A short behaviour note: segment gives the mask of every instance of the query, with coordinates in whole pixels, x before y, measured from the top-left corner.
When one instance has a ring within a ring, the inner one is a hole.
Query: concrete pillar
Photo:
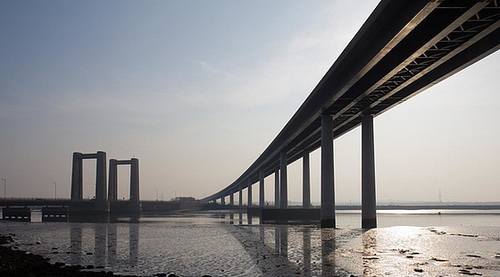
[[[230,205],[233,206],[234,204],[234,192],[230,192],[230,196],[229,194],[230,198]]]
[[[102,151],[98,151],[96,155],[96,201],[99,202],[103,202],[107,201],[107,197],[106,176],[107,178],[106,169],[106,153]]]
[[[117,160],[115,159],[110,159],[109,162],[109,169],[108,188],[108,199],[111,200],[117,200]]]
[[[259,205],[260,207],[264,207],[265,205],[264,184],[264,174],[263,170],[260,170],[259,173]]]
[[[83,172],[82,153],[78,152],[74,152],[73,155],[72,175],[71,194],[71,200],[78,200],[83,199]]]
[[[304,151],[303,154],[303,208],[309,208],[311,207],[310,186],[310,154],[308,151]]]
[[[140,199],[139,192],[139,161],[137,158],[133,158],[129,161],[131,162],[130,183],[130,201],[136,202],[138,203]]]
[[[373,115],[367,114],[362,117],[362,228],[377,228],[376,209],[376,198],[375,175],[374,145],[373,120]]]
[[[287,156],[285,151],[280,152],[280,208],[284,209],[287,208],[288,201],[287,200]]]
[[[221,205],[224,206],[225,204],[225,196],[222,196],[221,199]]]
[[[240,183],[239,190],[239,206],[243,206],[243,188],[241,184]]]
[[[275,174],[275,207],[280,207],[280,191],[279,187],[280,183],[279,182],[279,169],[276,169]]]
[[[248,201],[247,205],[248,207],[252,206],[252,184],[250,180],[250,179],[247,180],[248,188],[247,186],[248,194]]]
[[[321,228],[335,228],[335,211],[334,188],[333,153],[333,122],[332,117],[328,115],[321,116]]]

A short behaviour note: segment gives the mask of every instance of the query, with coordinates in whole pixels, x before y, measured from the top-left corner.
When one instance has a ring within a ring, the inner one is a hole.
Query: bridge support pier
[[[275,206],[276,208],[280,207],[280,192],[279,185],[280,187],[279,178],[279,169],[276,169],[275,174]]]
[[[233,206],[234,204],[234,192],[231,192],[230,195],[230,205]]]
[[[248,186],[247,188],[248,196],[247,200],[248,200],[247,206],[250,207],[252,206],[252,184],[249,178],[247,181]]]
[[[130,177],[130,201],[135,203],[139,203],[139,160],[136,158],[132,158],[130,161],[131,168]]]
[[[265,202],[264,185],[264,174],[262,170],[260,170],[259,173],[259,205],[260,207],[264,207],[265,206]]]
[[[280,208],[283,209],[287,208],[288,204],[287,196],[287,155],[285,151],[284,151],[280,153]]]
[[[109,168],[108,189],[108,199],[111,200],[117,200],[118,196],[117,191],[117,160],[115,159],[110,159],[109,162]]]
[[[111,209],[111,213],[117,215],[117,214],[130,215],[136,215],[140,214],[141,210],[141,205],[139,201],[139,161],[137,158],[133,158],[129,160],[122,160],[110,159],[109,164],[108,192],[108,197],[109,201],[114,202],[110,204]],[[127,204],[121,203],[119,204],[115,203],[118,199],[118,186],[117,165],[130,165],[130,198]]]
[[[102,202],[107,200],[106,185],[106,153],[101,151],[96,152],[98,153],[87,154],[83,154],[78,152],[74,152],[73,155],[72,183],[71,188],[71,200],[79,200],[83,199],[83,159],[96,159],[96,188],[95,195],[96,201]]]
[[[335,228],[335,212],[334,189],[333,153],[334,155],[333,144],[333,121],[331,116],[327,115],[323,115],[321,118],[321,228]]]
[[[106,202],[107,200],[106,177],[107,177],[106,170],[106,153],[101,151],[98,151],[96,155],[96,180],[96,201],[101,202]]]
[[[311,154],[307,151],[304,151],[303,156],[303,208],[311,208],[310,189],[310,163],[309,154]]]
[[[373,117],[371,114],[365,114],[362,118],[362,228],[377,228],[376,207],[376,197],[375,174],[374,147]]]
[[[243,188],[241,184],[240,183],[239,192],[239,206],[243,206]]]
[[[102,151],[98,151],[97,153],[84,154],[77,152],[73,153],[72,183],[71,186],[71,204],[69,205],[68,212],[70,220],[80,217],[84,218],[95,217],[100,220],[107,221],[109,216],[110,208],[107,200],[106,177],[106,153]],[[83,159],[96,159],[96,180],[95,201],[89,202],[83,202]]]
[[[74,200],[78,200],[83,199],[83,162],[82,153],[76,152],[74,152],[73,155],[72,173],[71,194],[71,199]]]
[[[225,204],[225,196],[222,196],[221,199],[221,205],[224,206]]]

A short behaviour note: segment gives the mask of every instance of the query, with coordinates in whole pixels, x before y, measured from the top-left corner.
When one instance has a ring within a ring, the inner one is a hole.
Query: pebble
[[[469,254],[465,256],[469,257],[480,258],[482,257],[479,255],[473,254]]]
[[[431,258],[431,260],[438,261],[439,262],[443,262],[448,261],[450,260],[440,258],[436,258],[435,257]]]
[[[463,269],[459,270],[460,275],[461,274],[468,275],[481,275],[483,274],[472,272],[471,271],[464,269]]]

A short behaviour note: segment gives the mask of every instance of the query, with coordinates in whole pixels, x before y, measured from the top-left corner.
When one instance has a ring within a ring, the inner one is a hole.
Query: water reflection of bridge
[[[70,263],[73,265],[84,265],[87,258],[93,256],[94,264],[95,268],[113,267],[120,264],[127,264],[133,267],[137,266],[139,258],[139,224],[127,224],[128,230],[128,238],[124,240],[128,241],[128,259],[124,260],[119,260],[126,255],[120,255],[117,251],[119,239],[124,239],[119,237],[117,224],[108,224],[96,223],[91,225],[81,225],[79,224],[71,225],[70,230]],[[83,230],[92,229],[94,230],[94,243],[93,252],[85,252]]]
[[[235,238],[234,243],[240,244],[242,250],[246,252],[251,260],[259,276],[335,276],[345,272],[336,265],[335,254],[337,249],[352,238],[362,235],[362,229],[349,230],[345,229],[319,229],[315,226],[271,225],[255,225],[256,218],[249,218],[244,215],[232,214],[216,215],[221,219],[230,220],[217,225]],[[125,273],[129,270],[134,274],[142,270],[140,260],[144,267],[144,260],[151,256],[151,249],[141,249],[140,245],[141,231],[143,224],[129,223],[125,224],[79,223],[70,223],[70,264],[77,265],[92,265],[98,270],[105,268],[121,268],[115,272]],[[180,258],[176,263],[178,267],[164,268],[168,271],[181,273],[183,268],[192,264]],[[222,264],[239,267],[230,260],[220,262]],[[200,268],[197,273],[201,275],[207,269]],[[179,252],[179,257],[165,257],[165,259],[175,259],[183,256]],[[191,255],[191,259],[196,261],[199,257]],[[124,242],[128,242],[128,250],[125,246]],[[236,222],[229,219],[237,218]],[[240,221],[244,225],[237,225]],[[128,237],[125,233],[128,228]],[[228,257],[232,254],[227,252]]]
[[[327,228],[318,230],[317,225],[256,225],[255,219],[260,222],[260,218],[246,213],[230,213],[219,214],[218,217],[225,220],[229,220],[226,226],[227,231],[235,237],[256,264],[263,276],[336,276],[348,273],[335,264],[335,249],[356,237],[363,235],[363,231],[359,229],[344,230]]]

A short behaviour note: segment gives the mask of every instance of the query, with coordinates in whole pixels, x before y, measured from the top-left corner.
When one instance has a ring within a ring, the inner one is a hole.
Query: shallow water
[[[331,276],[336,274],[341,276],[353,274],[357,276],[455,276],[461,273],[477,273],[486,276],[500,276],[500,216],[493,214],[428,214],[410,215],[402,213],[378,214],[380,228],[365,230],[359,228],[359,213],[340,213],[336,216],[339,229],[321,229],[314,225],[259,225],[259,218],[249,218],[244,214],[206,213],[179,217],[159,217],[141,218],[140,223],[27,223],[0,221],[0,234],[15,233],[16,247],[50,258],[51,262],[63,262],[67,264],[92,265],[99,271],[112,271],[116,273],[150,276],[159,273],[173,273],[183,276],[199,276],[206,274],[213,276]]]

